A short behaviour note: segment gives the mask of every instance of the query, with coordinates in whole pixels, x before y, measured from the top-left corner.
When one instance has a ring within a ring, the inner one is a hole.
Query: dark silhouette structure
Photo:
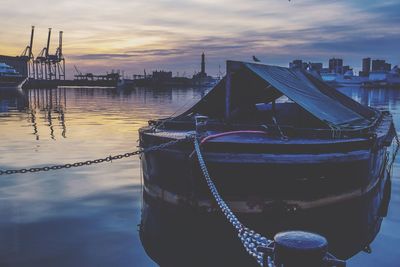
[[[35,79],[42,80],[65,80],[65,59],[62,52],[62,41],[63,31],[59,31],[59,45],[57,49],[56,48],[56,53],[52,55],[49,53],[51,36],[51,28],[49,28],[47,43],[46,47],[44,47],[34,61],[36,73]]]

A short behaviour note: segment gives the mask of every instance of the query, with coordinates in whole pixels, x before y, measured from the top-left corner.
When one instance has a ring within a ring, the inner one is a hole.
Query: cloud
[[[47,27],[54,27],[53,32],[64,30],[64,50],[68,65],[89,66],[95,70],[103,71],[107,68],[124,68],[133,72],[141,71],[145,68],[169,68],[180,72],[198,69],[199,54],[205,51],[208,62],[207,67],[212,74],[218,72],[218,66],[223,64],[226,59],[249,59],[253,53],[267,59],[269,63],[287,65],[288,60],[301,57],[324,61],[333,56],[343,57],[351,64],[358,64],[362,56],[383,56],[397,64],[400,57],[399,51],[395,44],[399,42],[400,4],[398,0],[377,1],[367,0],[343,0],[329,1],[305,0],[288,2],[283,0],[163,0],[143,1],[119,0],[118,2],[106,0],[64,1],[38,0],[27,9],[25,0],[3,1],[0,15],[3,19],[3,25],[0,29],[0,53],[11,54],[19,54],[29,41],[30,24],[37,25],[33,52],[37,54],[45,44],[47,36]],[[51,51],[56,49],[57,35],[53,33]]]
[[[183,51],[179,49],[151,49],[149,50],[136,50],[128,51],[124,53],[97,53],[91,54],[75,55],[71,56],[76,59],[89,60],[115,59],[133,58],[137,57],[152,56],[162,57],[163,56],[169,56],[173,55],[182,54]]]
[[[357,38],[347,38],[327,41],[315,42],[309,43],[294,47],[295,46],[287,46],[286,49],[293,49],[295,48],[300,51],[302,50],[308,53],[316,50],[328,53],[339,55],[356,55],[362,57],[370,56],[375,57],[384,57],[388,58],[392,56],[394,51],[398,49],[398,45],[400,42],[400,35],[394,35],[382,37],[367,36],[357,35]]]
[[[128,54],[110,54],[112,53],[106,54],[98,53],[96,54],[89,54],[77,55],[73,55],[72,58],[84,60],[100,60],[107,59],[107,60],[111,59],[115,59],[128,58],[132,56]]]
[[[181,54],[183,51],[179,49],[151,49],[149,50],[134,50],[126,52],[132,55],[137,56],[147,55],[156,56],[167,56]]]

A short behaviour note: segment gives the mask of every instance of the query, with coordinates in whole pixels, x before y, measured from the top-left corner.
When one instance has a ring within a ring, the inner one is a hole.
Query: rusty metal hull
[[[331,251],[340,258],[348,258],[362,249],[371,242],[379,231],[382,219],[385,216],[390,197],[390,183],[387,148],[393,138],[393,127],[391,117],[385,116],[369,137],[330,139],[306,138],[293,138],[283,141],[279,139],[262,135],[253,137],[241,135],[214,140],[202,146],[203,154],[211,176],[220,193],[228,205],[244,224],[262,234],[271,237],[281,230],[302,230],[316,232],[328,238]],[[231,231],[222,229],[228,227],[213,201],[208,188],[199,168],[191,143],[184,143],[176,146],[146,153],[141,158],[144,181],[144,196],[146,207],[143,217],[141,234],[147,251],[161,262],[168,258],[164,253],[168,250],[168,246],[160,250],[160,241],[154,251],[151,240],[161,240],[166,236],[165,231],[172,233],[182,241],[197,243],[196,239],[200,237],[219,244],[226,242],[226,246],[240,246],[233,239],[219,234]],[[141,146],[145,148],[175,139],[183,138],[185,132],[166,130],[154,131],[144,127],[140,132]],[[187,233],[194,231],[196,235],[182,234],[178,229],[188,229]],[[202,229],[203,224],[214,227]]]

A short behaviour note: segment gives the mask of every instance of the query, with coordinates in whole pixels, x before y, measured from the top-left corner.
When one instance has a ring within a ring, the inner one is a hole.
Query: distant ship
[[[332,73],[321,73],[322,80],[329,84],[333,85],[335,87],[359,87],[365,82],[369,79],[366,77],[355,76],[352,70],[348,70],[345,74]]]
[[[398,66],[395,66],[390,72],[380,71],[376,71],[369,73],[369,79],[363,85],[363,87],[370,88],[395,88],[399,89],[400,87],[400,70]]]
[[[352,69],[344,73],[346,74],[330,73],[322,73],[320,74],[323,81],[335,87],[353,87],[376,88],[400,88],[400,70],[398,66],[396,66],[390,71],[374,71],[370,72],[368,76],[354,76]]]
[[[18,73],[14,68],[4,63],[0,63],[0,90],[3,89],[14,89],[21,88],[27,78]]]

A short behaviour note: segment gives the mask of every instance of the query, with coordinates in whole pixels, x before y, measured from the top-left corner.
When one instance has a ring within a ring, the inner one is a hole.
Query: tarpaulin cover
[[[255,100],[254,104],[263,101],[269,102],[283,95],[287,96],[291,100],[296,103],[303,109],[330,127],[356,129],[371,126],[380,113],[377,110],[364,106],[333,88],[328,85],[305,70],[284,68],[284,67],[266,65],[257,63],[251,63],[235,61],[227,61],[227,76],[218,84],[200,101],[194,106],[177,118],[197,113],[220,119],[226,116],[227,112],[234,109],[239,105],[245,105]]]
[[[318,88],[315,80],[301,70],[297,69],[290,69],[282,67],[250,63],[243,63],[243,65],[276,89],[319,119],[329,124],[337,126],[356,123],[362,125],[369,124],[371,117],[375,115],[368,107],[365,107],[354,101],[349,102],[348,97],[337,92],[329,92],[329,90],[336,90],[332,88]]]

